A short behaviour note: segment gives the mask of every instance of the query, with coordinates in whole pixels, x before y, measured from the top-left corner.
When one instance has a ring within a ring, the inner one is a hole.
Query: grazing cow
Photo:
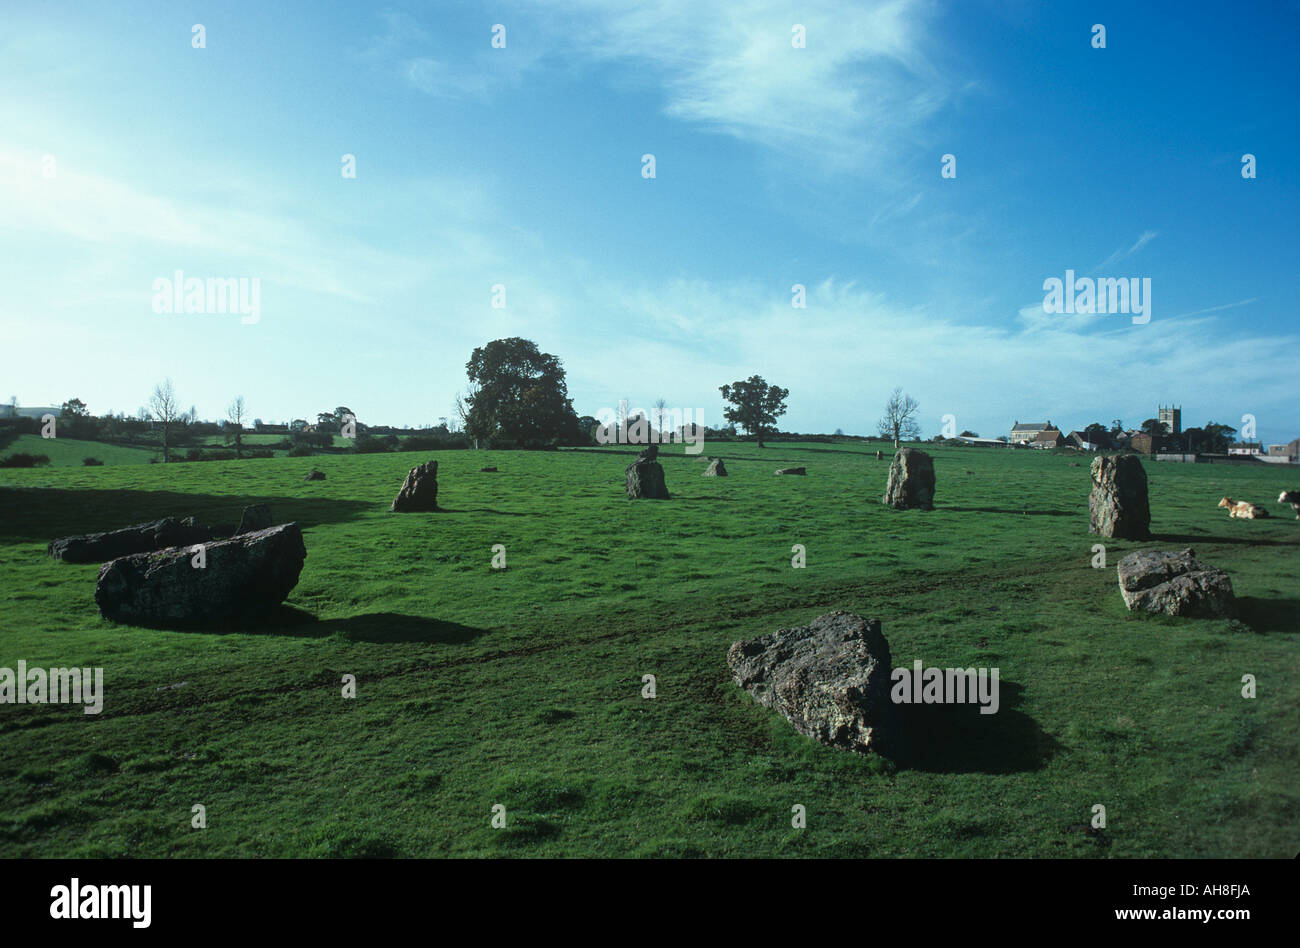
[[[1246,501],[1237,501],[1230,497],[1223,497],[1217,506],[1229,508],[1229,518],[1258,519],[1267,518],[1269,514],[1265,508]]]
[[[1278,503],[1289,504],[1296,513],[1297,519],[1300,519],[1300,490],[1294,490],[1292,491],[1283,491],[1278,498]]]

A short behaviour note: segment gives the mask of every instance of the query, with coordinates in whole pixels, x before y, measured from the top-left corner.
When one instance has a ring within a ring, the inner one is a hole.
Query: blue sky
[[[420,425],[448,415],[473,347],[518,334],[562,358],[579,413],[664,400],[720,418],[719,385],[757,373],[791,390],[784,429],[870,433],[896,385],[920,401],[924,434],[938,433],[943,415],[987,436],[1005,433],[1015,419],[1140,424],[1161,403],[1182,403],[1185,425],[1255,416],[1266,443],[1300,436],[1296,404],[1300,11],[1295,3],[1218,4],[861,2],[709,4],[691,0],[553,0],[480,4],[49,3],[0,11],[0,323],[7,352],[0,388],[30,406],[80,397],[96,412],[137,409],[162,377],[173,377],[180,400],[213,419],[240,393],[254,416],[280,421],[348,404],[363,422]],[[1151,279],[1152,321],[1136,326],[1127,316],[1043,314],[1044,279],[1083,276]],[[179,271],[190,276],[259,278],[261,316],[154,313],[153,281]],[[794,283],[807,286],[807,308],[790,306]],[[942,155],[956,156],[956,178],[940,177]],[[1256,155],[1257,178],[1241,177],[1244,153]],[[342,155],[356,155],[356,179],[341,176]],[[191,47],[192,25],[206,27],[206,49]],[[806,49],[791,47],[792,25],[806,27]],[[491,307],[493,284],[506,286],[506,308]],[[1092,48],[1094,23],[1106,26],[1106,49]],[[504,50],[490,45],[496,23],[506,26]],[[645,153],[655,155],[656,178],[641,176]]]

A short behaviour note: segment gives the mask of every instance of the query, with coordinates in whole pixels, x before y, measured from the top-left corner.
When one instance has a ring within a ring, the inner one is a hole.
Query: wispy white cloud
[[[970,84],[950,78],[932,62],[929,26],[934,14],[931,4],[914,0],[837,0],[808,7],[775,2],[706,5],[689,0],[654,0],[625,6],[594,0],[569,0],[544,6],[572,15],[561,23],[574,55],[591,59],[627,61],[648,68],[646,78],[663,89],[665,113],[698,126],[841,169],[880,159]],[[806,30],[806,48],[793,48],[792,31],[797,24]]]
[[[1137,239],[1135,243],[1126,249],[1122,248],[1118,249],[1103,261],[1094,267],[1090,272],[1095,273],[1113,265],[1139,252],[1159,234],[1154,231],[1145,231]]]

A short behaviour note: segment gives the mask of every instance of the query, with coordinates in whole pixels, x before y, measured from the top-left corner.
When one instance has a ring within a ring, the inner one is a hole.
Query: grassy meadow
[[[98,717],[64,705],[0,705],[0,856],[372,856],[1289,857],[1300,851],[1300,580],[1300,522],[1274,500],[1280,490],[1300,488],[1295,474],[1278,468],[1148,463],[1155,542],[1106,541],[1108,567],[1095,570],[1088,524],[1088,459],[1043,452],[935,448],[936,510],[898,512],[881,506],[891,449],[878,461],[873,444],[704,445],[725,458],[729,478],[701,478],[704,462],[671,445],[662,454],[671,501],[627,501],[622,476],[635,451],[627,447],[555,452],[440,452],[0,471],[0,666],[103,666],[106,698]],[[244,504],[261,501],[304,527],[308,557],[299,583],[275,620],[253,627],[179,632],[114,625],[100,619],[92,598],[98,566],[56,563],[44,551],[49,539],[175,515],[233,528]],[[1001,668],[1001,711],[984,717],[968,706],[902,707],[911,758],[898,763],[831,750],[803,737],[729,681],[728,645],[836,609],[880,618],[896,665]],[[1188,547],[1230,573],[1242,611],[1239,620],[1189,620],[1128,614],[1119,595],[1113,564],[1130,549]],[[441,514],[390,514],[387,508],[409,467],[434,457],[439,461]],[[1234,521],[1215,505],[1224,493],[1268,506],[1270,520]],[[1107,829],[1087,829],[1096,803],[1106,806]],[[1258,677],[1258,699],[1241,698],[1241,677]],[[190,828],[192,805],[206,806],[208,828]],[[357,698],[340,697],[343,674],[357,676]],[[505,544],[508,569],[492,569],[493,544]],[[807,807],[807,829],[791,828],[792,805]],[[806,546],[807,568],[791,568],[792,545]],[[775,468],[806,465],[807,477],[774,477]],[[657,698],[642,698],[642,675],[656,675]],[[506,807],[506,829],[490,827],[494,804]],[[314,466],[327,480],[303,481]]]

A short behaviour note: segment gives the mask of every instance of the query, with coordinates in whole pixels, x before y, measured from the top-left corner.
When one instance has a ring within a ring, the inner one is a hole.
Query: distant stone
[[[240,525],[236,531],[237,535],[264,529],[273,525],[274,521],[269,505],[265,504],[246,505],[242,513]]]
[[[326,479],[325,473],[315,469],[314,469],[305,476],[304,480],[311,481],[323,480]]]
[[[899,449],[891,462],[886,491],[881,503],[899,509],[913,509],[932,510],[935,490],[935,473],[931,456],[921,450],[903,447]]]
[[[432,512],[438,510],[437,503],[438,484],[437,479],[438,461],[429,461],[410,470],[401,489],[391,505],[391,511],[402,512]]]
[[[718,458],[711,461],[701,476],[727,476],[728,474],[722,459]]]
[[[498,468],[494,466],[484,467],[480,469],[480,472],[487,473],[493,473],[498,472]]]
[[[187,545],[117,558],[100,567],[94,598],[102,616],[116,622],[164,626],[204,625],[255,618],[265,614],[281,603],[297,583],[307,553],[298,523],[289,523],[204,544],[205,567],[197,568],[192,563],[195,555]]]
[[[879,460],[883,459],[883,453],[881,450],[877,450],[875,454],[876,459]]]
[[[626,491],[627,497],[635,499],[670,499],[666,486],[662,464],[640,455],[625,471]]]
[[[1090,469],[1092,488],[1089,500],[1090,518],[1090,533],[1116,538],[1140,540],[1149,538],[1150,513],[1148,497],[1147,476],[1140,460],[1132,455],[1098,457],[1092,461]]]
[[[778,475],[806,475],[806,471],[805,467],[792,467],[794,468],[777,469],[775,473]]]
[[[727,662],[737,685],[749,692],[758,703],[782,714],[798,732],[830,746],[857,752],[897,756],[902,749],[897,707],[891,701],[891,655],[879,621],[840,611],[818,616],[809,626],[779,630],[748,641],[735,642],[728,651]]]
[[[205,542],[213,537],[210,528],[198,525],[192,517],[179,521],[170,517],[160,520],[126,527],[115,531],[58,538],[48,544],[48,554],[54,558],[73,563],[105,562],[118,557],[161,549],[166,547]]]
[[[1231,617],[1236,615],[1236,602],[1230,579],[1223,570],[1205,565],[1196,559],[1191,548],[1179,552],[1147,550],[1130,553],[1119,561],[1117,571],[1121,592],[1129,610],[1189,617]]]

